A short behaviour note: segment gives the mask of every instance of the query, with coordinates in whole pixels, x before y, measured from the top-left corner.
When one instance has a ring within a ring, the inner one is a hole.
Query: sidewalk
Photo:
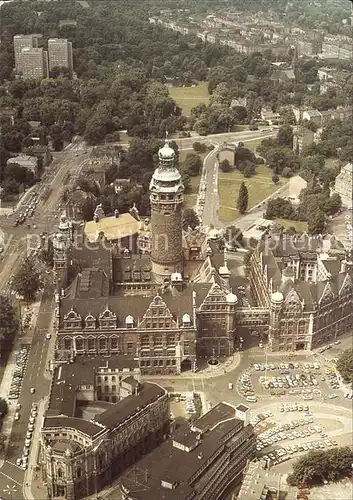
[[[235,352],[231,357],[227,358],[226,357],[224,361],[220,361],[218,365],[213,367],[208,365],[201,369],[200,369],[195,373],[190,371],[182,373],[178,375],[149,375],[142,378],[150,380],[161,380],[173,378],[182,379],[193,379],[198,380],[217,377],[225,374],[231,372],[237,368],[240,362],[241,358],[239,352]],[[207,364],[206,360],[204,364]]]
[[[0,389],[0,397],[6,400],[8,404],[8,413],[4,419],[1,433],[6,436],[5,448],[3,452],[2,457],[0,460],[0,469],[4,464],[5,458],[7,454],[8,445],[9,443],[8,439],[11,434],[12,429],[14,420],[14,416],[16,411],[17,400],[8,400],[9,391],[12,381],[13,373],[15,368],[17,351],[23,339],[18,339],[15,343],[11,353],[8,359],[3,377],[1,382]]]
[[[46,400],[42,399],[38,406],[38,411],[34,431],[32,438],[32,444],[29,457],[28,467],[25,473],[23,488],[23,494],[25,498],[30,500],[39,499],[41,500],[47,498],[47,490],[40,478],[40,471],[36,471],[35,469],[38,464],[39,460],[38,460],[40,448],[40,433],[46,405]]]

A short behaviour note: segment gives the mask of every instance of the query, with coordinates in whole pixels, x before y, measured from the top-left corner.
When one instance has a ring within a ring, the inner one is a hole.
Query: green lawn
[[[173,87],[169,88],[170,95],[182,109],[184,114],[188,116],[191,114],[191,109],[197,105],[203,103],[207,105],[209,103],[209,99],[208,86],[207,82],[200,82],[197,86],[193,87]]]
[[[258,165],[256,169],[256,175],[246,179],[239,171],[235,170],[227,173],[219,172],[218,185],[220,200],[219,220],[223,222],[229,222],[239,217],[239,214],[235,207],[237,201],[239,188],[242,181],[245,181],[249,194],[249,203],[248,208],[251,208],[272,194],[288,181],[281,178],[276,186],[272,181],[272,170],[264,165]],[[224,152],[221,156],[221,160],[227,157],[232,163],[232,152]]]
[[[245,141],[247,140],[241,141],[244,143],[244,147],[249,149],[253,151],[256,151],[256,149],[261,143],[263,139],[253,139],[255,140],[251,140]]]
[[[302,233],[307,231],[308,227],[308,226],[307,222],[303,221],[299,221],[284,219],[275,219],[275,223],[281,226],[285,229],[287,229],[291,227],[294,227],[298,233]]]
[[[328,168],[334,168],[340,163],[338,159],[334,158],[326,158],[325,163],[325,167]]]
[[[68,25],[77,26],[77,22],[76,20],[72,20],[66,19],[68,20],[60,20],[59,23],[59,27],[67,26]]]

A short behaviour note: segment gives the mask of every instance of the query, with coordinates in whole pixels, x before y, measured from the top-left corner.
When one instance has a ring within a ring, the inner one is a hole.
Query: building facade
[[[251,291],[258,306],[269,309],[269,346],[274,351],[310,350],[337,338],[348,330],[353,325],[353,283],[352,279],[353,265],[343,246],[332,237],[325,238],[304,236],[293,238],[272,235],[264,237],[251,257],[250,274]]]
[[[22,50],[25,48],[31,49],[37,47],[37,38],[32,35],[26,35],[20,34],[22,35],[15,35],[13,38],[14,49],[15,63],[15,70],[17,74],[22,74],[23,70],[22,63]]]
[[[336,176],[335,183],[334,192],[340,195],[342,202],[343,206],[348,207],[346,208],[352,209],[353,199],[353,193],[352,189],[353,179],[353,164],[350,162],[345,165],[341,170],[337,177]]]
[[[48,66],[48,53],[41,48],[26,48],[28,47],[22,49],[22,74],[23,78],[28,79],[41,79],[49,77]]]
[[[34,176],[36,176],[38,172],[38,158],[35,156],[30,156],[22,154],[19,155],[11,158],[10,157],[7,161],[7,165],[13,164],[17,164],[23,167],[32,172]]]
[[[48,40],[48,43],[49,71],[56,67],[63,67],[68,69],[70,75],[72,75],[73,71],[72,43],[65,39],[52,38]]]

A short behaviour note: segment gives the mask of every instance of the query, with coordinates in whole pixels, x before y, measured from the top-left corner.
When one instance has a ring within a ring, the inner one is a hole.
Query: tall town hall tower
[[[181,175],[175,165],[175,153],[166,139],[165,145],[158,152],[159,164],[152,177],[150,185],[151,220],[152,246],[151,250],[152,270],[155,282],[162,284],[170,281],[170,278],[173,273],[182,273],[182,211],[184,187],[181,179]]]

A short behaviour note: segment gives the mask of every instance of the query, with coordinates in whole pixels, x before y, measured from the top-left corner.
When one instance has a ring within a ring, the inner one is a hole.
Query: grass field
[[[338,159],[334,158],[326,158],[325,163],[325,167],[328,168],[334,168],[340,163]]]
[[[303,221],[297,221],[285,219],[275,219],[275,223],[281,226],[285,229],[287,229],[291,227],[294,227],[298,233],[302,233],[307,231],[308,227],[308,226],[307,222]]]
[[[252,140],[246,141],[241,141],[244,143],[244,147],[253,151],[256,151],[256,149],[261,143],[263,139],[256,139]]]
[[[218,185],[220,200],[219,218],[221,222],[229,222],[236,219],[240,215],[236,209],[236,203],[241,182],[244,181],[248,189],[249,197],[249,202],[248,209],[256,205],[269,196],[285,184],[286,180],[281,178],[276,186],[272,181],[272,170],[264,165],[258,165],[256,169],[256,175],[246,179],[239,171],[235,170],[227,173],[219,172]],[[228,158],[232,162],[232,152],[225,152],[220,159]]]
[[[59,23],[59,27],[62,27],[68,25],[77,26],[77,22],[76,20],[72,20],[66,19],[68,20],[60,20]]]
[[[207,105],[209,103],[209,99],[208,86],[207,82],[200,82],[197,86],[193,87],[173,87],[169,88],[170,95],[182,109],[184,114],[188,116],[191,114],[191,109],[197,105],[203,103]]]

